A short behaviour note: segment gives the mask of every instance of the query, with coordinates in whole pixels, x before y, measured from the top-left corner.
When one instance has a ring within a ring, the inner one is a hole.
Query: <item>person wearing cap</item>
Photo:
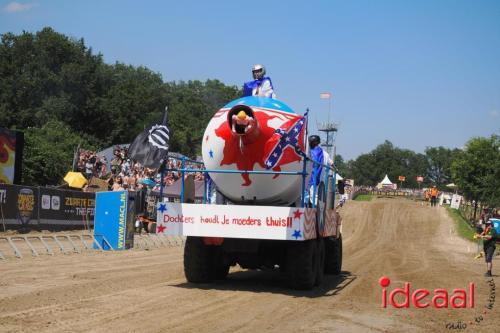
[[[321,180],[322,166],[324,163],[324,154],[323,150],[320,146],[320,137],[317,135],[311,135],[308,139],[310,149],[309,154],[310,159],[319,163],[313,163],[311,175],[309,179],[307,187],[309,196],[309,201],[313,202],[311,198],[317,198],[318,186]],[[314,195],[313,191],[316,191],[315,195]]]
[[[271,79],[270,77],[265,76],[266,70],[264,66],[260,64],[257,64],[252,67],[252,71],[253,81],[246,82],[243,87],[243,96],[254,96],[269,97],[275,99],[276,97]]]
[[[499,237],[499,235],[493,227],[491,219],[485,222],[485,228],[483,232],[479,235],[483,240],[483,247],[485,255],[485,260],[487,267],[487,271],[485,274],[486,277],[492,277],[492,262],[494,254],[496,247],[496,242]]]

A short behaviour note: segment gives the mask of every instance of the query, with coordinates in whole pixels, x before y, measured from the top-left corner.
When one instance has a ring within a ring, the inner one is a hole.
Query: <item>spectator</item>
[[[113,175],[114,175],[118,174],[121,170],[122,159],[121,159],[119,150],[115,150],[114,156],[112,160],[111,161],[111,171]]]
[[[117,176],[112,186],[112,191],[120,191],[124,190],[123,183],[123,181],[121,177],[119,176]]]
[[[99,176],[101,178],[105,177],[107,174],[107,159],[104,155],[101,159],[101,166]]]
[[[92,178],[93,174],[94,164],[93,164],[91,159],[88,159],[85,163],[85,174],[87,179],[90,180]]]
[[[485,255],[485,260],[487,267],[487,272],[485,273],[485,277],[492,277],[492,262],[494,254],[496,247],[496,241],[500,238],[495,229],[492,225],[492,222],[489,218],[486,222],[484,231],[479,236],[483,239],[483,247]]]

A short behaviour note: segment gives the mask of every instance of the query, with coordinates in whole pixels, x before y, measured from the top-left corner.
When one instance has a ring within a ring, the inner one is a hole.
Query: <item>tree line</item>
[[[204,127],[215,111],[230,101],[242,95],[239,87],[226,85],[217,80],[178,82],[164,82],[162,76],[143,66],[136,67],[121,63],[105,64],[101,54],[96,54],[85,43],[83,39],[70,38],[47,27],[35,33],[25,32],[18,35],[7,33],[1,35],[0,48],[0,126],[25,132],[26,147],[24,157],[23,182],[27,184],[57,184],[66,170],[71,167],[73,151],[78,144],[90,149],[104,148],[116,144],[128,143],[149,124],[161,118],[165,105],[169,107],[170,128],[172,135],[171,150],[193,157],[199,154]]]
[[[443,187],[451,182],[451,163],[454,158],[461,151],[458,149],[451,149],[443,147],[430,147],[426,148],[424,153],[417,153],[411,150],[400,148],[395,146],[387,140],[368,153],[362,154],[355,159],[345,162],[341,158],[341,162],[338,166],[341,174],[345,173],[346,177],[355,179],[357,185],[374,186],[381,181],[386,173],[391,181],[399,184],[398,180],[399,176],[405,176],[403,187],[410,188],[427,187],[433,185]],[[424,181],[419,185],[417,181],[417,176],[423,177]]]
[[[405,176],[406,180],[402,185],[407,188],[427,187],[435,185],[441,190],[452,191],[446,186],[453,182],[462,194],[468,199],[492,207],[500,207],[500,138],[497,134],[489,137],[479,137],[470,139],[462,149],[451,149],[443,147],[427,147],[424,153],[417,153],[410,150],[398,148],[387,140],[368,153],[360,155],[356,159],[345,162],[341,157],[337,165],[341,175],[355,180],[358,185],[374,186],[381,181],[383,176],[387,174],[391,180],[399,185],[398,176]],[[421,184],[417,184],[417,176],[422,176],[425,181]]]
[[[228,102],[242,95],[239,87],[226,85],[217,80],[178,82],[165,82],[160,74],[142,66],[132,66],[117,62],[113,64],[104,63],[102,54],[95,54],[91,47],[86,46],[83,39],[70,38],[47,27],[35,33],[25,32],[20,34],[6,33],[1,35],[0,46],[0,126],[25,132],[25,150],[23,166],[23,183],[33,185],[59,184],[65,172],[71,168],[74,148],[79,145],[87,149],[97,150],[115,144],[128,143],[149,124],[161,118],[165,105],[169,105],[169,122],[172,135],[171,150],[193,157],[199,155],[205,126],[215,111]],[[468,142],[464,149],[451,149],[443,147],[428,147],[423,154],[406,149],[400,149],[387,140],[370,152],[346,162],[338,155],[335,161],[342,176],[355,179],[357,185],[375,186],[386,173],[396,183],[400,175],[407,176],[403,187],[418,188],[417,176],[424,176],[423,186],[436,185],[442,189],[451,182],[455,182],[469,199],[499,204],[500,159],[499,137],[475,138]]]

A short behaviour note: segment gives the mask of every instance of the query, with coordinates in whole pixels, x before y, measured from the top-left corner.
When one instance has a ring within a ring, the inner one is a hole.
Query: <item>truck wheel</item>
[[[318,247],[317,254],[318,261],[316,273],[315,286],[317,286],[321,285],[324,279],[325,267],[325,246],[323,238],[318,238],[316,241],[317,249]]]
[[[341,273],[342,263],[342,236],[340,235],[338,239],[333,237],[325,238],[325,273],[330,274],[337,275]]]
[[[184,251],[184,270],[187,281],[197,283],[211,282],[215,276],[215,271],[213,263],[214,252],[212,246],[205,245],[201,237],[196,237],[188,236],[186,240]]]
[[[291,288],[296,289],[311,289],[316,281],[318,258],[318,247],[315,240],[308,240],[304,241],[299,241],[291,243],[287,250],[287,262],[286,266],[288,281]]]
[[[227,276],[229,272],[230,266],[228,265],[218,265],[216,269],[215,276],[216,279],[221,280],[225,279]]]

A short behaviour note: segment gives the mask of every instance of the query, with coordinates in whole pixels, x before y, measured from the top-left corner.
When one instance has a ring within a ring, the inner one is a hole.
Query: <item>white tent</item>
[[[392,183],[389,179],[387,173],[384,178],[381,182],[377,184],[377,188],[390,188],[395,189],[396,187],[396,185]]]
[[[392,186],[393,184],[389,179],[387,173],[381,183],[384,186]]]

